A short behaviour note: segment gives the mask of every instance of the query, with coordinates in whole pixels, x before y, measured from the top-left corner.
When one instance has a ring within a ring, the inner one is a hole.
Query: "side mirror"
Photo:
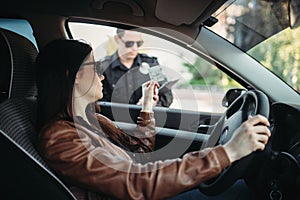
[[[300,0],[290,0],[289,3],[289,7],[288,11],[289,15],[290,27],[293,29],[295,29],[300,26]]]
[[[233,102],[241,95],[247,91],[245,89],[237,88],[232,88],[234,89],[229,89],[226,93],[222,100],[222,106],[227,107],[229,107],[232,103]]]
[[[274,10],[276,9],[278,11],[276,12],[285,13],[285,10],[287,10],[287,14],[286,18],[289,20],[288,22],[291,29],[295,29],[300,26],[300,0],[290,0],[288,1],[288,5],[286,6],[284,3],[280,2],[282,0],[263,0],[270,3]]]

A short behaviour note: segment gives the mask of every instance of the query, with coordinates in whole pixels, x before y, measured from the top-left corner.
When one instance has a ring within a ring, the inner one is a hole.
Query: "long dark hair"
[[[38,101],[37,129],[39,130],[47,122],[61,118],[72,118],[72,95],[75,78],[78,71],[82,63],[89,54],[91,53],[92,49],[88,44],[75,40],[58,39],[51,42],[44,47],[39,53],[36,60],[37,70]]]

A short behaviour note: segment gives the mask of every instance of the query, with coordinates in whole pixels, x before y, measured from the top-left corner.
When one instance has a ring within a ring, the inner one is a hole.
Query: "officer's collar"
[[[111,66],[113,69],[119,67],[121,67],[122,63],[121,64],[120,59],[118,55],[118,54],[117,50],[112,56],[112,61]],[[133,66],[140,66],[142,62],[140,55],[138,54],[136,58],[135,58],[133,63],[135,63],[137,64]]]
[[[112,55],[112,60],[111,67],[114,68],[118,67],[122,64],[121,63],[119,59],[117,51]]]

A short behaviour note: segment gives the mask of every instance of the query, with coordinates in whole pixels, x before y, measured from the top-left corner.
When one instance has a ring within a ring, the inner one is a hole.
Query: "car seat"
[[[1,95],[0,102],[0,154],[2,159],[0,167],[0,177],[1,199],[41,199],[45,200],[72,199],[76,199],[75,197],[62,181],[58,179],[41,158],[34,147],[34,141],[36,137],[35,125],[36,103],[37,90],[35,82],[35,58],[38,52],[34,45],[26,38],[13,32],[0,28],[0,73],[0,91]]]

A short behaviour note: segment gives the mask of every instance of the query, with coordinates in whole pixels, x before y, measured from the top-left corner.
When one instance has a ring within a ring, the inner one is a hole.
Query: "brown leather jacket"
[[[65,182],[93,192],[90,196],[94,199],[103,199],[107,197],[119,199],[162,199],[173,196],[184,191],[195,187],[203,181],[208,179],[220,173],[222,169],[230,165],[229,159],[223,147],[219,146],[214,148],[185,154],[182,158],[151,162],[147,162],[148,157],[147,154],[154,150],[155,136],[155,121],[152,113],[141,112],[136,129],[133,136],[130,136],[119,129],[108,119],[101,115],[96,115],[100,126],[76,123],[66,120],[59,120],[48,124],[42,129],[38,138],[38,148],[40,153],[48,164]]]

